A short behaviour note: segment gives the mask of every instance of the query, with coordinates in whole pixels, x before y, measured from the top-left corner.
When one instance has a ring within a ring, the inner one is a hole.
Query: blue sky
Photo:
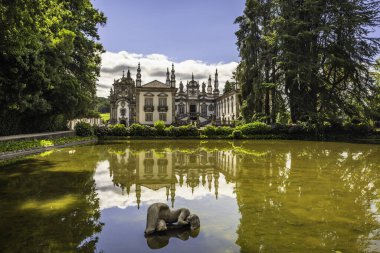
[[[104,12],[108,19],[107,24],[99,29],[101,40],[107,52],[102,55],[102,67],[98,85],[97,95],[104,97],[108,95],[114,79],[120,78],[123,70],[130,69],[133,77],[135,75],[137,64],[141,62],[142,72],[142,81],[146,83],[154,80],[165,81],[166,68],[174,64],[176,68],[177,80],[177,87],[180,80],[185,82],[190,79],[192,72],[199,82],[207,81],[210,74],[213,78],[216,67],[219,73],[220,88],[223,89],[225,82],[230,79],[239,61],[235,33],[238,27],[233,23],[237,16],[242,15],[246,0],[92,0],[95,7]],[[378,29],[374,36],[380,36],[380,29]]]
[[[107,26],[100,29],[101,40],[107,51],[118,52],[123,50],[140,54],[163,54],[177,61],[193,59],[211,63],[238,61],[238,53],[235,45],[236,39],[234,33],[238,27],[233,24],[236,17],[242,14],[244,7],[245,0],[120,0],[93,0],[95,7],[103,11],[108,18]]]

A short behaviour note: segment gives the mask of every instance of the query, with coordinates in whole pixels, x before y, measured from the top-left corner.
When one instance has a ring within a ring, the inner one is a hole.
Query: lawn
[[[104,114],[100,114],[101,118],[104,122],[108,121],[110,118],[110,113],[102,113]]]

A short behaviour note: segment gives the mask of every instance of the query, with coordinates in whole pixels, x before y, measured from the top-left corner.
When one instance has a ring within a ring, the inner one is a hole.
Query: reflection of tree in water
[[[241,248],[242,252],[302,252],[306,250],[310,252],[327,252],[333,250],[345,252],[364,252],[369,246],[370,240],[374,238],[380,239],[378,234],[373,236],[380,227],[378,216],[378,211],[374,213],[370,211],[371,204],[380,197],[375,189],[379,189],[380,163],[379,148],[375,146],[366,146],[346,144],[325,143],[293,142],[294,146],[280,142],[275,145],[257,144],[250,150],[262,156],[243,155],[239,170],[240,174],[237,180],[237,196],[239,207],[242,217],[238,232],[239,237],[237,243]]]
[[[68,156],[68,152],[56,153],[52,156],[17,161],[0,168],[0,197],[1,201],[0,230],[1,237],[0,242],[3,252],[71,252],[76,251],[95,252],[97,239],[94,235],[102,230],[102,225],[99,221],[100,216],[98,200],[95,193],[95,186],[92,173],[98,158],[91,153],[91,146],[79,152]]]

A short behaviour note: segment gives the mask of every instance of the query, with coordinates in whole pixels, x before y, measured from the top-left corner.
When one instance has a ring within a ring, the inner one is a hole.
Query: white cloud
[[[135,185],[132,188],[129,196],[125,193],[122,192],[121,188],[115,186],[109,171],[110,162],[106,160],[98,162],[96,168],[94,178],[96,185],[96,192],[99,199],[100,208],[101,210],[114,207],[122,208],[126,208],[130,206],[137,206],[136,192]],[[201,199],[210,196],[214,197],[215,191],[214,182],[212,182],[212,187],[210,192],[207,187],[200,186],[194,189],[194,193],[185,185],[181,187],[177,184],[175,194],[177,198],[182,198],[188,200]],[[156,191],[143,187],[141,187],[141,204],[152,204],[156,202],[166,202],[166,188],[162,188]],[[225,197],[236,198],[236,195],[234,191],[234,183],[227,183],[224,175],[220,174],[219,180],[218,193],[218,197]]]
[[[218,69],[219,77],[219,89],[222,90],[226,81],[230,79],[238,63],[235,62],[210,64],[202,61],[193,60],[189,60],[178,62],[170,59],[166,56],[161,54],[156,54],[146,55],[131,53],[124,51],[116,53],[110,52],[106,52],[102,54],[102,67],[98,83],[97,94],[98,96],[107,97],[108,95],[114,79],[118,79],[122,76],[122,71],[129,68],[134,79],[136,75],[136,69],[139,62],[140,62],[142,70],[142,78],[143,84],[155,80],[165,82],[166,78],[166,68],[171,68],[172,62],[175,66],[177,83],[177,88],[180,80],[186,83],[186,81],[191,79],[191,74],[194,73],[195,79],[206,83],[210,74],[213,80],[214,78],[215,70]]]

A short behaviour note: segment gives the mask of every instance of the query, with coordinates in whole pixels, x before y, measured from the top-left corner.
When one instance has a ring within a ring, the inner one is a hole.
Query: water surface
[[[380,252],[380,147],[376,145],[287,141],[129,141],[109,142],[52,151],[33,157],[0,165],[0,244],[2,252],[247,252]],[[181,230],[150,238],[144,237],[147,207],[154,202],[163,202],[174,208],[187,207],[201,218],[201,229],[197,233]]]

